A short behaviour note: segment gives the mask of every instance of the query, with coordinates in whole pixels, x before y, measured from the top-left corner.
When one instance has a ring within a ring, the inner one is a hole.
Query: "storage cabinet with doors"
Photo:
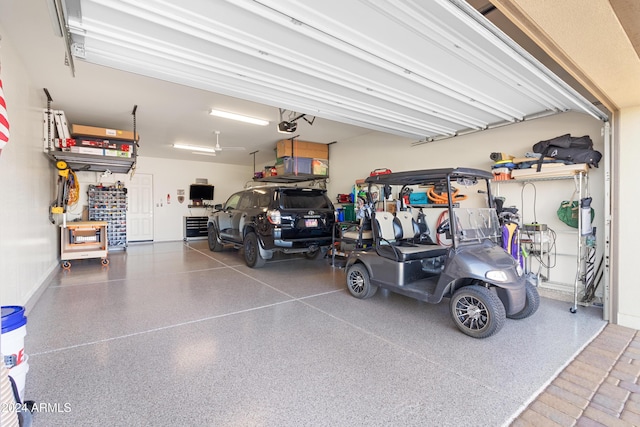
[[[90,185],[88,191],[89,219],[92,221],[106,221],[108,225],[107,230],[107,242],[109,250],[119,249],[123,250],[127,247],[127,192],[126,188],[119,186],[108,186],[110,187]]]
[[[208,216],[184,216],[183,219],[183,233],[185,241],[205,239],[207,238],[208,234],[207,226],[208,222]]]

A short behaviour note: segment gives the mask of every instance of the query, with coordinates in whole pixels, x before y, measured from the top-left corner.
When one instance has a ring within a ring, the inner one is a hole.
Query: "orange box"
[[[134,135],[132,131],[127,131],[114,129],[95,127],[82,125],[72,124],[71,134],[75,136],[88,136],[115,139],[134,140]],[[139,140],[139,134],[138,137]]]

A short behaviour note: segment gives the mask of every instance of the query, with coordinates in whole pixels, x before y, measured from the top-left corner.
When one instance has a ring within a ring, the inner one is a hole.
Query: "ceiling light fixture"
[[[262,126],[267,126],[270,122],[266,120],[242,115],[234,113],[213,109],[210,111],[210,115],[229,119],[244,122]]]
[[[201,152],[197,152],[193,151],[195,152],[191,152],[191,154],[201,155],[208,156],[216,156],[216,154],[214,153]]]
[[[215,154],[216,151],[214,147],[197,146],[193,145],[174,143],[173,146],[175,148],[187,150],[191,150],[193,152],[198,152],[211,153]]]

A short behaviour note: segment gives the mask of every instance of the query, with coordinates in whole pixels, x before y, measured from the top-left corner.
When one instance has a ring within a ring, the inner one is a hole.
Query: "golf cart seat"
[[[356,226],[350,227],[342,232],[342,238],[350,240],[357,241],[363,243],[369,243],[373,241],[373,232],[371,228],[371,222],[369,218],[360,219],[360,223]]]
[[[417,223],[414,219],[411,213],[407,211],[400,211],[396,213],[394,221],[395,221],[400,229],[401,234],[399,238],[403,240],[407,240],[414,241],[417,235],[418,236],[420,231]]]
[[[386,258],[400,262],[436,257],[447,254],[447,249],[436,245],[425,245],[412,243],[410,239],[403,239],[403,233],[400,221],[396,221],[394,215],[388,212],[376,212],[373,216],[373,229],[376,245],[376,250],[379,255]]]
[[[401,239],[410,241],[413,243],[424,245],[431,245],[438,246],[430,237],[428,227],[425,222],[422,228],[414,218],[411,212],[407,211],[398,211],[395,216],[395,221],[401,229]]]

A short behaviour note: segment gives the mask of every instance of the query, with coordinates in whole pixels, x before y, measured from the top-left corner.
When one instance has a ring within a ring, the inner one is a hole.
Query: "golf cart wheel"
[[[71,267],[71,263],[68,261],[66,260],[61,262],[61,267],[66,270],[69,270]]]
[[[464,333],[475,338],[486,338],[498,332],[504,325],[506,317],[505,308],[498,296],[489,289],[482,286],[474,285],[463,287],[456,291],[452,297],[450,303],[450,308],[452,316],[457,327]]]
[[[347,287],[352,296],[361,299],[371,298],[377,291],[378,287],[371,284],[369,274],[366,268],[361,264],[354,264],[348,268],[347,275]]]
[[[540,301],[539,294],[536,287],[532,284],[527,281],[526,286],[526,300],[525,307],[518,313],[508,316],[509,318],[514,319],[523,319],[528,317],[535,313],[539,307]]]
[[[105,258],[101,260],[101,263],[104,267],[105,266],[109,265],[109,259]]]
[[[251,268],[259,268],[265,265],[265,259],[261,256],[258,242],[257,237],[252,231],[245,236],[244,243],[244,256],[246,265]]]
[[[224,246],[218,239],[218,234],[216,229],[213,225],[209,225],[208,228],[208,244],[210,251],[217,252],[219,252],[223,250]]]

